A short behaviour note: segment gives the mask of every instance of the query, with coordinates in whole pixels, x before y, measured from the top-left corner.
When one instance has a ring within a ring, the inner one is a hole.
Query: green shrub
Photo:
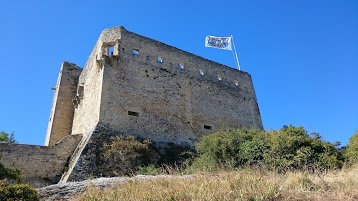
[[[139,167],[139,169],[137,173],[141,175],[157,175],[161,173],[160,169],[158,168],[153,164],[148,164],[150,165],[146,166]]]
[[[262,155],[267,146],[264,131],[254,130],[240,129],[235,131],[225,132],[219,132],[209,135],[203,137],[196,145],[196,150],[199,156],[193,161],[192,166],[194,169],[196,168],[204,170],[213,170],[219,168],[226,167],[230,167],[230,168],[243,166],[249,164],[255,164],[259,162],[263,159]]]
[[[19,170],[5,167],[0,163],[0,200],[12,201],[13,200],[33,201],[39,200],[37,193],[37,192],[31,185],[27,184],[20,184],[19,182],[21,181],[22,177]]]
[[[37,192],[31,185],[27,184],[7,184],[3,181],[0,181],[0,200],[3,201],[13,201],[17,200],[28,201],[35,201],[39,200],[39,198]]]
[[[108,142],[104,143],[102,147],[99,151],[99,164],[97,164],[103,176],[110,177],[135,174],[139,169],[139,167],[149,165],[147,164],[153,163],[154,154],[151,141],[147,140],[138,139],[132,136],[113,136]]]
[[[349,139],[349,142],[344,153],[345,158],[349,165],[350,164],[357,163],[358,161],[358,131],[356,131],[354,135]]]
[[[317,134],[313,137],[309,136],[303,127],[295,127],[291,125],[283,128],[277,131],[272,131],[268,132],[268,148],[263,155],[265,164],[280,171],[283,171],[295,169],[305,169],[307,170],[324,169],[338,168],[342,166],[342,159],[340,151],[332,144],[324,141]]]
[[[205,136],[196,144],[196,150],[199,156],[193,160],[191,168],[208,171],[223,167],[236,168],[255,165],[263,166],[281,171],[300,169],[310,170],[323,169],[338,168],[342,166],[342,157],[340,152],[333,144],[323,141],[317,133],[312,138],[303,127],[295,127],[291,125],[276,131],[268,131],[270,132],[255,130],[239,129],[235,131],[225,132],[219,132]]]
[[[148,165],[151,164],[158,168],[161,173],[166,173],[175,172],[183,167],[184,160],[190,157],[189,156],[188,152],[192,148],[186,145],[181,145],[173,143],[156,143],[147,139],[131,136],[116,135],[109,137],[97,151],[98,162],[97,166],[99,171],[99,176],[111,177],[124,175],[129,176],[137,174],[143,174],[153,166]]]
[[[22,178],[22,177],[19,170],[15,169],[9,168],[4,167],[4,165],[0,163],[0,180],[5,180],[5,179],[9,180],[13,180],[17,182],[20,182]]]
[[[114,160],[123,161],[127,159],[126,157],[130,158],[131,157],[141,157],[144,159],[149,160],[149,158],[151,154],[150,145],[151,147],[152,142],[148,140],[144,140],[142,141],[132,136],[124,137],[126,136],[114,136],[116,137],[112,137],[109,143],[104,144],[103,149],[105,158],[106,157],[113,158]]]

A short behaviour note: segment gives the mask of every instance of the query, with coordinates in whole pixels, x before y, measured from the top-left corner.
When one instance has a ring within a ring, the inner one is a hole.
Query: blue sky
[[[231,1],[227,0],[215,1],[211,0],[201,1],[186,0],[176,1],[112,0],[102,1],[38,1],[21,1],[0,0],[0,113],[0,130],[14,132],[19,143],[40,144],[44,143],[53,95],[51,88],[55,86],[62,61],[69,61],[80,66],[84,65],[101,31],[106,28],[122,25],[128,30],[154,39],[226,65],[234,67],[235,63],[232,53],[228,51],[204,47],[204,40],[207,35],[222,36],[234,35],[235,41],[242,70],[251,73],[265,129],[278,129],[285,125],[291,124],[305,127],[308,132],[319,132],[328,142],[341,141],[344,145],[358,128],[358,0],[302,0],[298,1],[274,0]]]

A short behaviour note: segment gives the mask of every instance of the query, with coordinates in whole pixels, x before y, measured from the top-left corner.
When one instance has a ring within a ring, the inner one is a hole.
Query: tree
[[[356,163],[358,162],[358,131],[356,131],[354,135],[349,139],[349,142],[344,153],[346,160],[349,164]]]
[[[17,143],[17,141],[16,141],[14,136],[14,132],[13,132],[9,134],[4,131],[0,131],[0,142],[13,143]]]

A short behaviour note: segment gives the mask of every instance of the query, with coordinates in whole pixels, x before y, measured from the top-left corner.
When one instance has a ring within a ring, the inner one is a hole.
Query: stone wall
[[[113,31],[117,30],[119,39],[111,41],[114,48],[114,55],[103,56],[102,65],[96,67],[104,69],[103,75],[100,120],[112,128],[126,134],[133,134],[159,141],[168,141],[180,143],[191,143],[206,134],[222,129],[239,128],[243,127],[261,129],[263,128],[256,97],[251,77],[248,73],[234,69],[142,36],[126,31],[123,27],[114,28],[109,38],[113,38]]]
[[[98,172],[94,156],[98,147],[98,142],[105,138],[103,128],[126,135],[135,135],[165,144],[172,143],[192,146],[194,142],[204,135],[223,129],[249,128],[262,129],[263,127],[251,76],[247,73],[209,60],[137,34],[127,31],[122,27],[114,27],[103,31],[91,53],[79,78],[74,104],[75,108],[72,127],[72,134],[81,133],[84,137],[72,156],[70,168],[60,182],[75,181],[85,179]]]
[[[248,73],[220,64],[137,34],[127,31],[122,27],[114,27],[103,31],[98,40],[91,54],[79,79],[78,94],[81,93],[75,113],[73,123],[72,134],[81,133],[88,136],[100,120],[113,129],[126,134],[137,135],[157,141],[166,141],[182,143],[191,143],[204,135],[221,129],[242,128],[240,127],[263,129],[256,97],[251,77]]]
[[[66,62],[63,62],[61,68],[57,82],[54,95],[50,116],[47,133],[46,135],[45,146],[53,145],[58,142],[64,137],[71,134],[73,121],[74,109],[73,100],[76,96],[78,81],[80,75],[82,71],[82,69],[74,64]]]
[[[96,126],[99,121],[100,105],[102,90],[103,69],[102,58],[103,58],[102,53],[104,54],[104,47],[106,43],[106,37],[104,37],[106,30],[104,30],[100,36],[88,59],[82,72],[79,79],[78,90],[81,90],[81,94],[78,98],[77,107],[76,105],[73,122],[72,134],[82,133],[86,136],[90,135]]]
[[[52,146],[44,146],[30,145],[18,144],[0,143],[0,161],[5,167],[10,168],[14,168],[19,169],[24,176],[24,182],[28,182],[36,187],[40,187],[48,185],[57,183],[61,176],[70,157],[77,146],[83,135],[69,135],[64,138],[58,143]]]

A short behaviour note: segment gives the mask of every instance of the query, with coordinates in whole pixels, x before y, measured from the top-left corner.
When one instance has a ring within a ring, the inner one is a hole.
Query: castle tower
[[[250,128],[263,129],[262,123],[251,76],[247,73],[212,61],[126,30],[122,26],[103,30],[83,70],[73,64],[65,62],[61,69],[54,97],[50,120],[45,145],[52,145],[67,135],[74,134],[82,134],[89,137],[99,122],[125,135],[134,135],[158,141],[181,143],[191,143],[204,135],[223,129]]]
[[[190,143],[204,135],[221,129],[250,128],[263,129],[256,97],[251,77],[248,73],[220,64],[126,30],[122,26],[103,30],[79,78],[72,129],[72,134],[82,133],[86,136],[92,132],[99,121],[109,127],[126,135],[137,135],[157,141],[162,141],[182,143]]]
[[[50,116],[47,133],[46,135],[45,146],[53,145],[58,142],[64,137],[71,134],[74,113],[74,109],[72,101],[76,94],[79,76],[80,76],[82,69],[74,64],[66,62],[63,62],[61,68],[58,78],[55,90]]]

